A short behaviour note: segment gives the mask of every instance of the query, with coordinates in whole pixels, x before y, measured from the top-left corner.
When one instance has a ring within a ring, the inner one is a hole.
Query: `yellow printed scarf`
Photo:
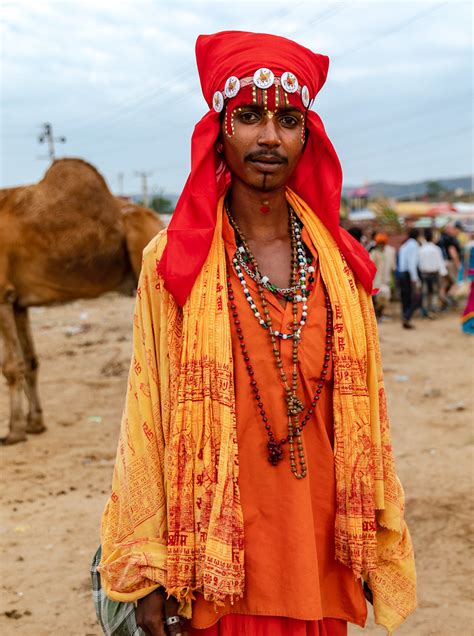
[[[220,603],[228,596],[242,597],[244,589],[243,521],[238,488],[238,467],[232,349],[225,280],[226,266],[222,229],[223,204],[220,200],[216,230],[210,253],[183,309],[179,309],[157,275],[156,266],[164,248],[166,233],[162,233],[145,249],[134,320],[133,357],[110,499],[103,514],[101,576],[107,596],[120,601],[135,601],[161,585],[180,600],[183,615],[190,616],[193,591],[200,590],[206,599]],[[288,199],[303,222],[319,254],[320,270],[331,300],[334,319],[334,416],[336,485],[336,558],[367,580],[374,596],[375,619],[390,631],[400,624],[416,606],[415,576],[413,550],[403,516],[403,492],[394,470],[375,320],[370,297],[355,280],[329,232],[302,200],[289,190]]]

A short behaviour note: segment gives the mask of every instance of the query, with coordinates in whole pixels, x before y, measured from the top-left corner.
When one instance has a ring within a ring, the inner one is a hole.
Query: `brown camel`
[[[157,215],[150,210],[115,198],[110,192],[104,179],[94,167],[79,159],[62,159],[54,162],[38,184],[0,190],[0,334],[3,338],[3,372],[9,387],[11,404],[9,433],[2,443],[10,444],[26,440],[28,433],[42,433],[45,429],[37,387],[38,363],[34,348],[28,314],[28,307],[61,303],[81,298],[93,298],[111,290],[132,294],[138,280],[142,250],[163,226]],[[27,416],[22,403],[24,391],[30,407]]]

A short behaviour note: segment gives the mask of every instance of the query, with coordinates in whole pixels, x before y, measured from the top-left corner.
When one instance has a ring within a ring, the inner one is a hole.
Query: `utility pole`
[[[38,138],[39,143],[47,143],[48,147],[49,157],[51,161],[55,161],[55,149],[54,144],[55,142],[64,143],[66,142],[66,137],[63,136],[54,138],[52,126],[50,123],[43,123],[43,130],[40,134]]]
[[[148,208],[148,177],[152,175],[153,173],[152,172],[140,171],[136,171],[135,174],[136,176],[141,178],[142,182],[142,187],[143,205]]]
[[[124,192],[124,174],[125,173],[122,172],[118,173],[118,192],[119,196],[123,196]]]

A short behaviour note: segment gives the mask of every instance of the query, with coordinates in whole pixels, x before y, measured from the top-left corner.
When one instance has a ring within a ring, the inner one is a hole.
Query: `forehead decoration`
[[[301,88],[297,78],[294,73],[287,71],[281,74],[281,76],[275,76],[271,69],[262,67],[256,70],[253,75],[240,79],[234,75],[228,77],[222,90],[215,91],[212,102],[213,107],[216,112],[221,112],[224,105],[222,102],[223,98],[229,100],[235,98],[241,90],[250,86],[252,89],[252,93],[253,100],[249,103],[262,103],[258,97],[258,88],[261,91],[274,90],[274,100],[289,105],[289,95],[297,95],[300,100],[293,100],[291,105],[301,108],[305,110],[309,107],[311,99],[308,87],[305,85]]]
[[[224,91],[225,96],[230,99],[236,96],[240,89],[240,83],[239,79],[235,76],[230,76],[227,80],[225,84]]]
[[[222,93],[220,91],[216,91],[213,97],[213,107],[216,112],[221,112],[224,106],[224,97]]]
[[[306,113],[311,101],[309,90],[305,84],[302,88],[295,73],[288,71],[283,72],[280,76],[276,76],[270,68],[261,67],[252,75],[240,79],[232,74],[226,81],[222,91],[218,90],[214,93],[212,104],[215,111],[220,113],[226,105],[225,122],[225,131],[229,137],[233,135],[235,131],[234,119],[243,105],[253,104],[263,106],[265,112],[270,112],[283,107],[293,107]]]
[[[265,68],[259,68],[255,73],[253,77],[254,84],[261,89],[266,89],[273,85],[274,81],[274,76],[273,72],[269,69]]]

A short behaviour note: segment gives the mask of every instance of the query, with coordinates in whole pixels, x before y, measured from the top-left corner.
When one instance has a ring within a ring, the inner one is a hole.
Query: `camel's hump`
[[[48,226],[50,222],[53,227],[60,216],[62,223],[69,223],[73,226],[82,218],[100,220],[106,224],[115,224],[120,216],[118,203],[110,191],[105,180],[95,167],[81,159],[65,158],[54,161],[40,181],[36,184],[3,190],[0,190],[0,213],[13,214],[15,218],[29,219],[30,224],[38,221]]]
[[[98,170],[91,164],[84,160],[79,158],[63,158],[54,161],[48,169],[41,180],[38,185],[49,185],[53,186],[57,184],[64,184],[65,181],[71,180],[73,184],[88,183],[96,183],[101,185],[106,191],[110,193],[105,180]]]

